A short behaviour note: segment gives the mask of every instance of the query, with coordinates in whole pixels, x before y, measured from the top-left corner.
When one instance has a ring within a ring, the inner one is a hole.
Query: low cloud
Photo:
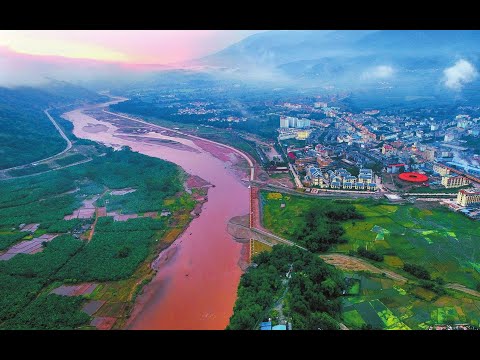
[[[395,72],[392,66],[386,65],[379,65],[364,71],[361,77],[365,80],[380,79],[386,79],[391,77],[394,73]]]
[[[473,81],[478,75],[476,68],[469,62],[463,59],[459,60],[451,67],[444,69],[444,85],[449,88],[457,91],[461,90],[464,85]]]

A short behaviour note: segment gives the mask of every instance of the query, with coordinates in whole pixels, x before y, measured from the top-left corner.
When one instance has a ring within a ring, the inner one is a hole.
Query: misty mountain
[[[219,69],[225,74],[260,80],[287,81],[298,86],[317,86],[332,85],[339,89],[351,90],[382,87],[410,95],[432,94],[461,89],[465,86],[473,86],[476,79],[475,68],[480,68],[480,31],[432,30],[376,30],[294,31],[269,31],[253,35],[215,54],[200,59],[198,63]],[[469,62],[474,68],[468,80],[463,81],[462,74],[455,69],[450,74],[459,77],[461,84],[455,78],[448,84],[455,84],[446,89],[444,70],[453,66],[461,59]]]
[[[271,31],[255,34],[217,53],[201,59],[201,62],[211,65],[228,66],[240,66],[255,63],[257,64],[262,63],[272,65],[278,65],[294,61],[298,61],[316,59],[329,56],[350,54],[354,56],[353,50],[356,42],[375,31],[340,31],[318,30],[296,30],[294,31],[284,30],[282,31]]]
[[[480,31],[430,30],[342,30],[328,31],[324,30],[292,31],[270,31],[253,35],[215,54],[206,57],[200,60],[204,64],[224,66],[242,66],[242,64],[263,63],[278,65],[299,61],[312,60],[335,57],[348,58],[363,56],[381,56],[387,58],[394,58],[407,55],[419,57],[437,55],[465,55],[469,53],[478,53],[478,47],[480,43]]]

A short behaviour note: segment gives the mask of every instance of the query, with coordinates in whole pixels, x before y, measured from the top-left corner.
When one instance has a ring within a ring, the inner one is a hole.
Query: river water
[[[108,122],[99,121],[83,113],[80,108],[62,115],[73,123],[75,136],[99,142],[109,146],[125,145],[142,154],[167,160],[177,164],[190,174],[199,176],[215,186],[208,190],[208,202],[204,204],[201,215],[193,220],[183,234],[167,249],[161,255],[167,261],[162,261],[155,277],[138,299],[132,318],[128,326],[129,329],[225,329],[232,312],[241,271],[238,264],[241,256],[241,244],[237,243],[227,231],[227,221],[233,217],[248,214],[249,208],[249,196],[248,189],[233,172],[227,169],[225,163],[197,146],[189,139],[171,138],[198,150],[194,152],[138,141],[131,141],[114,136],[118,128]],[[92,127],[104,131],[89,132]]]

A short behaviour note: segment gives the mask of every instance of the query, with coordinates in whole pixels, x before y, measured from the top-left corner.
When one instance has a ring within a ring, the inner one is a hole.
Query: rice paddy
[[[480,283],[480,224],[442,207],[436,206],[426,209],[422,209],[413,205],[385,205],[371,201],[355,201],[354,206],[365,216],[365,220],[357,220],[344,223],[345,237],[349,242],[337,245],[334,250],[341,252],[347,252],[362,247],[377,251],[385,256],[384,264],[394,270],[402,267],[404,263],[413,263],[425,266],[433,278],[440,277],[447,282],[456,282],[473,289]]]
[[[367,328],[390,330],[426,329],[430,326],[441,324],[469,324],[477,327],[480,316],[480,300],[456,293],[440,296],[428,290],[412,284],[400,284],[393,280],[384,278],[380,275],[366,274],[346,274],[348,284],[353,279],[357,280],[356,284],[360,285],[357,296],[348,291],[343,300],[342,322],[350,329],[358,329]]]

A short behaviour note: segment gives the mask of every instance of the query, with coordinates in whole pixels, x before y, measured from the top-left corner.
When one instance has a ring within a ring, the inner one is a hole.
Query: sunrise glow
[[[43,31],[0,31],[0,47],[5,47],[14,52],[20,54],[47,56],[59,56],[68,58],[97,60],[113,62],[145,64],[166,64],[184,61],[203,56],[221,49],[255,32],[243,30],[239,31],[195,30],[155,30],[149,31],[97,30],[86,30],[76,31],[72,30],[60,31],[41,30]]]

